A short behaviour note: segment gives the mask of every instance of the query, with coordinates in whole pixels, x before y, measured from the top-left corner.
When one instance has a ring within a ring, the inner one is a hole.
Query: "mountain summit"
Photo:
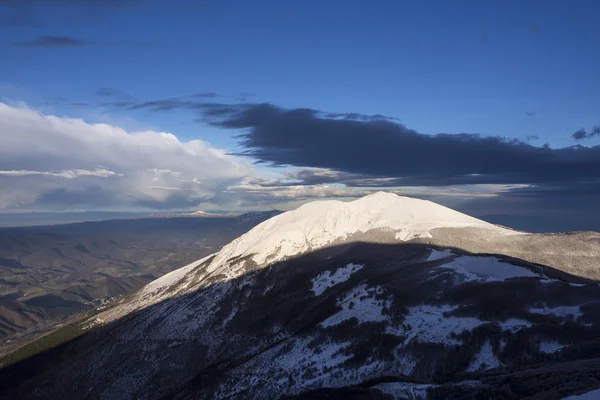
[[[519,234],[513,231],[490,224],[430,201],[401,196],[392,193],[380,191],[349,202],[335,200],[315,201],[275,216],[263,222],[222,248],[219,252],[159,278],[141,290],[136,296],[137,300],[129,302],[123,307],[116,307],[104,320],[112,320],[132,311],[194,289],[195,285],[207,279],[229,280],[242,276],[250,270],[262,268],[281,260],[330,246],[356,241],[384,243],[400,243],[411,240],[432,238],[432,231],[447,228],[476,228],[480,236],[492,237]],[[198,266],[204,264],[210,258],[210,262],[199,275]]]
[[[9,394],[15,398],[77,398],[144,399],[174,398],[183,399],[375,398],[448,399],[481,398],[516,399],[531,397],[556,398],[600,387],[600,287],[586,278],[597,278],[600,243],[599,234],[543,235],[519,233],[490,224],[427,201],[380,192],[351,202],[317,201],[270,218],[211,255],[161,277],[112,307],[76,326],[89,334],[27,364],[3,371],[0,384],[18,386]],[[22,372],[40,369],[44,372],[24,381]]]
[[[514,232],[477,219],[429,201],[400,196],[387,192],[378,192],[350,202],[332,200],[311,202],[300,207],[269,219],[234,241],[220,252],[215,261],[226,259],[235,256],[250,256],[258,265],[268,260],[272,262],[285,257],[317,249],[375,230],[392,233],[394,241],[405,241],[417,238],[431,238],[431,230],[438,228],[460,228],[467,227],[487,229],[496,233],[510,234]]]

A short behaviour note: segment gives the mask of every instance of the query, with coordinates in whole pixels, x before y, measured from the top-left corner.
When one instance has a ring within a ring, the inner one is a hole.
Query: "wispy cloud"
[[[126,46],[143,48],[146,47],[152,47],[153,45],[148,42],[123,42],[101,41],[90,41],[82,39],[65,36],[37,36],[35,39],[10,42],[10,45],[17,47],[44,48],[70,48],[92,46],[112,47],[117,46]]]
[[[578,140],[589,139],[595,136],[596,136],[600,135],[600,125],[598,126],[594,126],[589,132],[582,128],[578,130],[571,135],[574,140]]]
[[[58,172],[41,171],[21,170],[0,170],[0,176],[12,176],[16,177],[29,176],[43,176],[58,177],[68,179],[74,179],[80,177],[87,177],[92,176],[104,178],[115,176],[123,176],[123,174],[119,174],[113,171],[101,168],[97,168],[94,170],[85,170],[79,169],[69,170],[65,170]]]
[[[32,40],[11,42],[11,45],[21,47],[34,47],[47,48],[70,47],[81,47],[86,46],[90,44],[90,42],[65,36],[39,36]]]
[[[100,88],[96,91],[96,95],[100,97],[114,97],[124,99],[130,99],[133,97],[130,95],[120,90],[112,88],[104,87],[105,88]]]

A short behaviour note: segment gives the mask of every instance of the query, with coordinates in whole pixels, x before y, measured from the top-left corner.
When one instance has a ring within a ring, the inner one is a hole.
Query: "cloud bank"
[[[475,184],[554,184],[558,182],[593,180],[600,178],[600,146],[591,147],[577,146],[555,149],[545,146],[538,147],[520,140],[466,133],[460,134],[423,134],[404,126],[398,119],[381,115],[366,115],[355,113],[328,113],[307,108],[285,109],[268,103],[258,104],[228,104],[178,99],[164,99],[152,101],[130,101],[107,103],[107,105],[132,110],[147,110],[153,112],[164,112],[174,110],[187,110],[199,114],[197,121],[236,132],[240,144],[245,150],[240,153],[258,162],[273,166],[291,166],[307,169],[296,184],[341,183],[351,186],[441,186]],[[577,134],[576,138],[590,137],[597,134],[595,129],[588,133]]]
[[[173,134],[153,131],[131,132],[106,124],[91,124],[82,120],[40,114],[32,109],[0,103],[0,187],[0,209],[41,209],[45,210],[82,209],[133,209],[146,208],[157,209],[188,208],[213,200],[229,186],[236,184],[252,173],[252,168],[247,161],[231,156],[201,140],[181,141]]]

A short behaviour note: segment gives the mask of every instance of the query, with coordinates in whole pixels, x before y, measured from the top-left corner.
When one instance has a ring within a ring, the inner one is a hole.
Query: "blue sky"
[[[306,108],[334,113],[379,114],[399,118],[401,124],[422,134],[469,133],[519,139],[535,146],[567,147],[579,144],[590,147],[600,143],[600,135],[577,142],[570,135],[580,128],[590,131],[600,123],[600,32],[597,28],[600,3],[596,1],[325,1],[144,1],[114,2],[54,0],[7,1],[0,3],[0,52],[0,95],[5,102],[21,101],[42,113],[84,118],[88,122],[105,121],[129,129],[149,129],[171,132],[181,140],[203,139],[216,147],[240,152],[243,148],[233,136],[236,132],[196,121],[198,114],[187,110],[160,112],[127,109],[102,105],[110,101],[123,100],[148,101],[174,98],[204,91],[219,94],[210,101],[222,103],[269,103],[285,109]],[[123,93],[119,98],[97,96],[99,88],[110,88]]]

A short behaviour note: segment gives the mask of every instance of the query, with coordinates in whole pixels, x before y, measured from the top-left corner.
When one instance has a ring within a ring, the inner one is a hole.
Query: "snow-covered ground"
[[[444,313],[452,311],[458,307],[453,305],[444,305],[440,306],[426,305],[422,305],[409,308],[409,314],[405,316],[403,323],[400,327],[390,326],[387,327],[387,332],[398,336],[402,335],[406,336],[405,345],[412,340],[416,340],[420,342],[441,343],[448,345],[457,345],[462,343],[458,340],[450,337],[451,334],[459,334],[465,330],[470,331],[479,326],[489,322],[473,317],[466,317],[444,316]],[[530,322],[523,320],[511,318],[505,321],[501,321],[497,322],[500,326],[502,330],[510,330],[514,332],[522,328],[531,326]]]
[[[561,306],[553,308],[546,308],[548,307],[540,308],[530,308],[529,311],[533,313],[539,314],[554,315],[558,317],[565,318],[570,315],[573,315],[574,319],[576,319],[584,315],[580,310],[580,306],[579,305],[575,306]]]
[[[311,202],[296,209],[276,216],[260,224],[222,249],[209,270],[219,268],[227,260],[237,256],[251,256],[256,263],[274,262],[289,256],[299,254],[305,251],[318,249],[357,233],[363,233],[376,229],[382,229],[394,232],[396,240],[404,241],[419,237],[431,237],[430,231],[435,228],[454,227],[474,227],[483,228],[501,234],[511,235],[519,233],[496,226],[429,201],[398,196],[392,193],[378,192],[350,202],[332,200]]]
[[[432,250],[426,261],[434,261],[447,258],[453,255],[452,251],[448,249],[443,249],[445,250]]]
[[[444,305],[444,306],[421,305],[409,308],[409,314],[405,316],[402,326],[398,328],[394,327],[388,327],[388,333],[406,336],[405,345],[414,339],[421,342],[443,343],[449,345],[461,344],[459,341],[450,337],[451,333],[460,333],[464,330],[471,330],[485,322],[475,318],[470,317],[464,318],[452,317],[444,317],[444,313],[454,310],[457,306]]]
[[[600,399],[600,389],[596,389],[598,390],[595,390],[578,395],[569,396],[561,400],[596,400]]]
[[[213,260],[202,272],[203,279],[219,276],[219,281],[228,281],[239,277],[246,272],[245,263],[236,261],[250,259],[262,267],[288,257],[321,248],[354,235],[379,229],[392,233],[397,241],[404,241],[419,237],[431,237],[430,231],[436,228],[455,227],[474,227],[486,229],[493,234],[515,235],[520,233],[499,227],[428,201],[398,196],[392,193],[378,192],[346,203],[334,200],[311,202],[293,210],[277,215],[258,225],[223,248],[217,253],[172,272],[152,282],[135,295],[126,305],[116,307],[102,318],[109,321],[131,312],[198,288],[202,284],[192,271],[210,257],[214,256]],[[325,274],[313,282],[313,293],[320,294],[333,284],[339,283],[357,271],[356,266],[346,268],[329,276]],[[464,265],[461,257],[448,265],[474,276],[475,272],[469,271],[469,261]],[[431,254],[430,259],[452,255],[449,251],[438,251]],[[515,271],[501,275],[516,276]],[[485,275],[485,268],[481,267],[481,273]],[[525,271],[520,276],[528,276]],[[329,284],[324,283],[329,279]]]
[[[374,387],[387,394],[392,395],[395,400],[408,399],[418,399],[416,400],[426,399],[427,395],[427,389],[435,385],[427,384],[417,384],[402,382],[394,382],[390,383],[382,383]]]
[[[338,300],[338,305],[342,306],[342,310],[332,315],[320,323],[321,326],[326,327],[336,325],[355,316],[360,323],[365,322],[382,322],[389,318],[381,313],[386,302],[383,300],[377,300],[375,297],[376,293],[383,290],[379,287],[374,287],[368,288],[364,285],[360,285]]]
[[[324,272],[315,277],[312,282],[312,292],[317,296],[321,294],[326,290],[340,283],[345,281],[354,273],[361,269],[362,269],[363,265],[350,263],[343,267],[338,268],[334,273],[327,271]]]
[[[491,369],[496,368],[501,366],[502,364],[494,353],[491,343],[488,341],[486,341],[467,369],[466,371],[471,372],[475,371]]]
[[[565,347],[565,345],[563,345],[556,341],[542,341],[540,344],[539,348],[541,352],[548,353],[554,353],[561,350],[561,349]]]
[[[374,387],[387,394],[392,395],[395,400],[413,399],[418,400],[425,400],[427,397],[427,389],[431,387],[435,387],[439,385],[427,384],[418,384],[403,382],[394,382],[390,383],[382,383],[375,386]],[[480,381],[465,381],[461,382],[457,382],[456,385],[475,386],[481,385]]]
[[[541,277],[539,275],[526,268],[500,261],[497,257],[489,256],[461,256],[453,260],[438,267],[441,268],[450,269],[463,276],[465,281],[502,281],[510,278],[519,277]]]

